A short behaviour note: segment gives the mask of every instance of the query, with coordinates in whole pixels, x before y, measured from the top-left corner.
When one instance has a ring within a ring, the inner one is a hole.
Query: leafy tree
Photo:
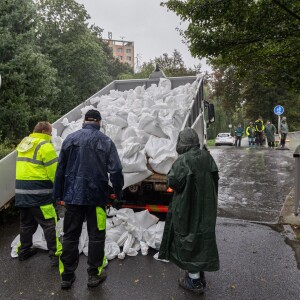
[[[36,23],[38,19],[36,6],[29,0],[0,1],[0,73],[2,77],[2,85],[0,91],[0,141],[8,139],[16,143],[20,138],[29,133],[32,129],[31,124],[35,122],[35,115],[47,114],[47,103],[53,99],[57,92],[55,85],[56,70],[52,68],[51,63],[47,57],[41,53],[40,49],[36,44]]]
[[[153,71],[154,71],[157,66],[164,72],[166,76],[170,77],[183,76],[193,76],[201,72],[200,71],[201,65],[196,66],[194,69],[188,68],[185,65],[181,53],[175,49],[170,57],[169,54],[165,53],[162,56],[152,59],[148,62],[144,62],[141,67],[139,72],[133,75],[128,74],[122,77],[125,79],[136,78],[148,78]]]
[[[190,47],[191,53],[195,56],[206,57],[212,61],[217,60],[228,66],[233,65],[237,68],[237,72],[242,76],[258,65],[266,67],[273,65],[267,77],[270,83],[276,84],[273,79],[279,73],[283,83],[289,87],[300,91],[298,80],[300,73],[299,63],[300,59],[300,14],[300,2],[296,0],[238,0],[197,0],[188,0],[184,1],[176,0],[170,0],[163,4],[178,14],[182,20],[190,22],[188,28],[182,33]]]
[[[43,21],[40,25],[40,33],[39,41],[43,51],[49,55],[53,65],[58,70],[58,86],[60,90],[58,107],[61,113],[65,113],[76,105],[85,100],[108,83],[117,77],[119,73],[134,72],[131,68],[122,64],[113,57],[111,51],[101,38],[102,29],[94,25],[89,26],[88,23],[89,16],[84,7],[73,0],[41,0],[39,12]]]

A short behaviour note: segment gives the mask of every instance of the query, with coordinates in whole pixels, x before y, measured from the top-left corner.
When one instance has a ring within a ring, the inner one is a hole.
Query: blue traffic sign
[[[284,110],[283,106],[279,105],[278,105],[274,107],[274,113],[279,116],[280,114],[281,116],[284,112]]]

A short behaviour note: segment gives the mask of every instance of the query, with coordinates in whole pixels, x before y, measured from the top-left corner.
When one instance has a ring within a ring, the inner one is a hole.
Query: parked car
[[[219,133],[216,138],[215,141],[215,146],[224,145],[229,145],[233,146],[235,144],[235,140],[234,137],[232,137],[230,133]]]

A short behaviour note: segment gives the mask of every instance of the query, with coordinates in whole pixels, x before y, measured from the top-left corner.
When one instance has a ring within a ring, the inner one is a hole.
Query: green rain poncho
[[[214,160],[208,151],[199,149],[199,139],[197,134],[192,128],[186,128],[179,134],[176,149],[180,155],[173,165],[168,174],[168,184],[174,191],[174,195],[169,207],[169,211],[167,215],[162,242],[159,253],[159,259],[165,259],[171,261],[181,268],[190,272],[209,271],[215,271],[219,269],[219,260],[215,234],[215,229],[217,213],[218,173],[218,169]]]

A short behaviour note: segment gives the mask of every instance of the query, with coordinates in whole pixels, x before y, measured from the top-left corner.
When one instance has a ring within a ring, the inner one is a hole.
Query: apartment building
[[[133,69],[134,67],[134,42],[130,41],[119,40],[107,39],[103,39],[104,41],[108,43],[108,45],[112,50],[113,56],[118,59],[121,63],[128,63]]]

